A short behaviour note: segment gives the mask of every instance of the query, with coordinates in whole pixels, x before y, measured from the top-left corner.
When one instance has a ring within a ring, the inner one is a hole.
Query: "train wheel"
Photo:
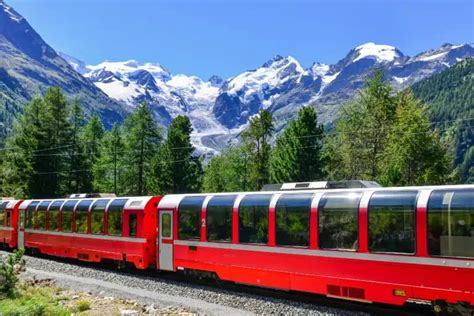
[[[445,301],[439,300],[438,300],[433,303],[432,308],[433,312],[437,315],[442,316],[449,315],[448,310],[448,305]]]

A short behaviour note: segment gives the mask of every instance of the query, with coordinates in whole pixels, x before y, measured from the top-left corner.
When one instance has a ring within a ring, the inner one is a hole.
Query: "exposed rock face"
[[[0,97],[9,103],[13,103],[20,108],[35,95],[42,94],[51,86],[58,86],[71,98],[78,96],[87,113],[98,112],[104,121],[106,125],[110,125],[115,121],[121,121],[125,113],[123,106],[113,99],[107,97],[104,93],[88,80],[83,77],[75,70],[51,47],[41,38],[25,19],[4,2],[0,0]]]

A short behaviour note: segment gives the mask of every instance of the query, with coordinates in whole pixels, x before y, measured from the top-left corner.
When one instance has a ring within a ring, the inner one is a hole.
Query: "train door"
[[[173,260],[173,211],[160,211],[159,216],[159,229],[158,233],[159,239],[159,243],[158,247],[159,253],[159,269],[163,270],[174,271]]]
[[[18,249],[24,249],[24,237],[25,223],[25,219],[26,209],[21,209],[19,210],[18,229]]]

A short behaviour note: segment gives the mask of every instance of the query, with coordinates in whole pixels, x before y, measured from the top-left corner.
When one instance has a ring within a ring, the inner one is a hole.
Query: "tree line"
[[[155,123],[150,107],[145,103],[138,106],[125,120],[121,126],[116,124],[107,132],[98,115],[94,113],[87,121],[78,99],[69,104],[59,88],[50,88],[44,96],[33,99],[17,118],[1,152],[1,195],[38,198],[58,197],[77,192],[112,192],[118,195],[138,195],[195,192],[219,192],[259,190],[264,184],[321,180],[361,179],[378,181],[384,185],[410,185],[439,184],[456,181],[456,170],[452,169],[452,149],[449,145],[449,140],[441,139],[438,131],[433,129],[425,113],[425,108],[410,91],[394,92],[389,84],[383,81],[383,73],[377,72],[368,81],[355,100],[343,106],[334,128],[327,131],[319,122],[313,107],[301,107],[295,120],[291,121],[286,129],[276,136],[271,113],[264,109],[250,119],[248,127],[240,136],[242,140],[239,145],[231,145],[203,166],[202,158],[198,157],[191,142],[192,125],[186,116],[179,116],[174,119],[166,132]]]
[[[58,197],[77,192],[112,192],[118,195],[143,195],[170,192],[186,192],[199,190],[202,176],[201,160],[193,156],[193,148],[190,141],[191,123],[187,117],[179,116],[174,119],[165,138],[161,128],[156,125],[150,107],[145,103],[138,106],[127,118],[121,126],[114,124],[110,131],[106,131],[98,115],[94,113],[87,122],[78,99],[70,105],[59,88],[53,87],[48,90],[43,97],[37,97],[25,106],[23,113],[17,119],[3,149],[1,159],[1,195],[6,196],[41,198]]]
[[[219,156],[210,161],[204,173],[203,186],[204,191],[238,191],[259,190],[264,183],[300,182],[304,181],[358,179],[377,181],[386,186],[395,186],[441,184],[458,181],[458,170],[453,170],[453,149],[449,138],[441,139],[438,130],[433,129],[426,113],[426,107],[408,90],[395,93],[389,83],[383,81],[383,72],[377,71],[366,83],[354,101],[344,105],[333,129],[327,131],[318,123],[316,111],[310,107],[303,107],[299,112],[297,118],[289,123],[287,128],[276,139],[272,149],[269,141],[274,132],[271,115],[268,111],[264,110],[250,120],[249,127],[242,135],[243,144],[229,147]]]

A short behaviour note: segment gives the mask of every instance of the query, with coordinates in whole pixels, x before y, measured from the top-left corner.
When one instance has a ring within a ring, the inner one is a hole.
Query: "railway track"
[[[328,298],[324,296],[295,292],[288,292],[245,285],[204,278],[194,277],[180,273],[171,273],[128,268],[117,270],[116,265],[106,263],[99,265],[67,259],[38,255],[33,256],[26,256],[27,267],[52,273],[64,273],[78,277],[94,278],[100,281],[109,282],[122,286],[129,286],[132,292],[136,289],[161,292],[184,298],[175,303],[180,304],[188,299],[196,299],[213,304],[221,305],[255,314],[302,314],[325,315],[388,315],[399,316],[426,315],[431,313],[430,306],[414,305],[396,307],[379,304],[369,304]],[[199,312],[214,314],[223,313],[211,307],[210,310],[200,310]]]

